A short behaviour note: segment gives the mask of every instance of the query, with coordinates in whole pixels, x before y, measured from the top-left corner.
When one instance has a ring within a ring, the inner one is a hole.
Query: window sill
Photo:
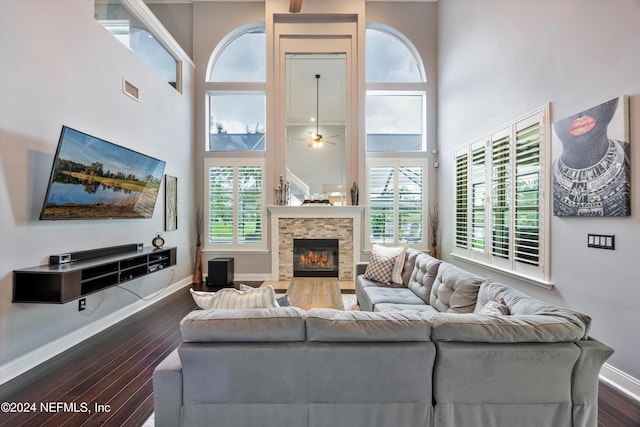
[[[497,267],[496,266],[467,257],[463,256],[459,254],[451,253],[450,255],[455,258],[463,261],[478,265],[484,268],[490,269],[530,284],[550,290],[554,288],[554,283],[537,278],[517,273],[512,271]]]
[[[237,253],[240,254],[267,254],[271,252],[265,248],[239,248],[235,247],[231,248],[224,248],[213,248],[203,249],[202,253],[205,254],[222,254],[220,253],[229,254]]]

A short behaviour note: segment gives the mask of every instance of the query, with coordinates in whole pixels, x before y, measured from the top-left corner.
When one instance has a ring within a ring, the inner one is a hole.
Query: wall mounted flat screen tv
[[[145,218],[152,217],[165,166],[165,162],[73,129],[63,125],[54,160],[44,204],[40,216],[41,220],[78,219]]]

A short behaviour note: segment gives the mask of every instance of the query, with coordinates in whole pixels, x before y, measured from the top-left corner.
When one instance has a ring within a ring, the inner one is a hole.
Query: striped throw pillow
[[[277,302],[274,288],[270,285],[262,288],[253,288],[250,290],[243,291],[231,288],[222,289],[216,292],[203,292],[190,290],[196,304],[203,309],[227,309],[250,308],[271,308],[279,306]]]

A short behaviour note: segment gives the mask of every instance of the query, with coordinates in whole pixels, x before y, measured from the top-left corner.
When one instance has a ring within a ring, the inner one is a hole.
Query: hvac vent
[[[140,100],[139,95],[139,90],[137,87],[127,80],[123,78],[123,91],[124,93],[137,101],[139,101]]]

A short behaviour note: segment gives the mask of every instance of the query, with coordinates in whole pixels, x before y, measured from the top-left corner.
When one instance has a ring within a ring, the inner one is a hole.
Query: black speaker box
[[[234,280],[234,258],[215,258],[208,261],[208,267],[207,286],[225,286],[232,285]]]

